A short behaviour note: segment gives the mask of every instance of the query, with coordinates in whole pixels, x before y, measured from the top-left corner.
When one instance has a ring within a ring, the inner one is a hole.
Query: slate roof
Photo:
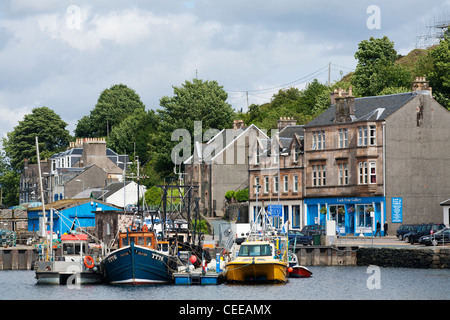
[[[376,120],[383,120],[417,96],[417,93],[408,92],[408,93],[395,94],[382,96],[355,98],[355,117],[352,122]],[[335,116],[335,105],[333,104],[324,112],[306,125],[304,127],[310,127],[332,125],[337,124],[334,122]]]

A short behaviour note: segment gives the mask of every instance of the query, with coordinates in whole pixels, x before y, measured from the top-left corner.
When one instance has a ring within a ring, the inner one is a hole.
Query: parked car
[[[450,243],[450,228],[446,228],[430,235],[422,236],[419,242],[428,246],[432,245],[435,246],[441,244]]]
[[[288,239],[290,244],[294,244],[294,243],[298,244],[307,245],[312,245],[313,241],[313,237],[311,236],[306,235],[302,232],[297,230],[290,230],[288,234]]]
[[[445,227],[444,223],[440,224],[428,223],[430,224],[423,224],[419,226],[416,230],[405,234],[404,237],[404,241],[408,243],[414,244],[414,243],[419,241],[419,239],[423,236],[432,234],[440,230],[445,228]]]
[[[308,236],[312,236],[315,234],[325,235],[326,231],[325,232],[325,227],[322,225],[306,225],[308,226],[304,226],[301,231],[302,233]]]
[[[415,231],[419,226],[420,225],[405,224],[403,225],[401,225],[397,230],[396,235],[399,240],[402,241],[405,234]]]

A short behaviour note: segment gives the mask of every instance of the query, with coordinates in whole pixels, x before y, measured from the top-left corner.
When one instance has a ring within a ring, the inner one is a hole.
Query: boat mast
[[[38,136],[35,137],[36,141],[36,146],[37,160],[38,166],[39,182],[40,186],[41,196],[43,215],[44,229],[44,233],[47,240],[47,220],[45,207],[45,203],[43,187],[41,172],[40,160],[39,149],[38,140]],[[50,215],[50,235],[51,239],[49,245],[47,241],[47,251],[50,258],[51,260],[53,256],[53,246],[52,248],[53,242],[53,215],[51,210]]]

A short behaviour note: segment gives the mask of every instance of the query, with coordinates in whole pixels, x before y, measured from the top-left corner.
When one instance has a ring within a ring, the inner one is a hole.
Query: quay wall
[[[357,265],[363,266],[370,265],[376,265],[382,267],[401,267],[408,268],[431,269],[439,269],[450,268],[450,248],[441,248],[437,247],[418,249],[408,249],[382,248],[360,247],[357,252]]]
[[[296,254],[300,265],[307,266],[361,266],[376,265],[382,267],[414,268],[427,269],[437,269],[450,268],[450,248],[425,248],[421,249],[413,248],[402,248],[398,249],[390,248],[359,247],[357,246],[345,247],[335,246],[337,247],[325,246],[308,246],[295,249]]]
[[[295,252],[298,258],[299,264],[305,266],[361,266],[376,265],[382,267],[396,267],[430,269],[437,269],[450,268],[450,247],[412,248],[389,248],[385,247],[381,248],[369,247],[347,246],[303,246],[296,248]],[[0,270],[32,270],[34,262],[37,260],[38,254],[37,249],[24,247],[18,248],[0,248]]]
[[[38,251],[34,248],[16,248],[12,247],[10,248],[2,248],[0,251],[0,270],[32,270],[34,262],[35,262],[38,256]]]

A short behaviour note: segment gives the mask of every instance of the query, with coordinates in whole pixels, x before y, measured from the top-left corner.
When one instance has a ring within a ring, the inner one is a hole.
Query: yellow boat
[[[259,282],[284,283],[288,280],[288,263],[286,255],[279,250],[275,251],[275,247],[273,243],[268,241],[251,241],[242,243],[237,257],[233,260],[227,263],[225,267],[227,283],[246,283]]]

